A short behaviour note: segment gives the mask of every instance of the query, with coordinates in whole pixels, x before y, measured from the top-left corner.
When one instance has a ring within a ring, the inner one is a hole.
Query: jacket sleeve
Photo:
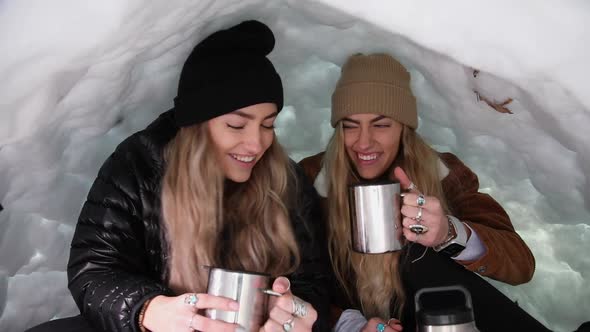
[[[140,308],[146,300],[160,294],[169,294],[170,290],[157,281],[157,276],[151,275],[148,266],[148,259],[144,244],[145,227],[141,215],[141,195],[135,174],[134,160],[127,151],[118,150],[109,157],[100,170],[97,178],[91,188],[80,215],[72,241],[68,269],[69,288],[81,313],[97,331],[139,331],[137,321]]]
[[[470,226],[478,235],[486,248],[486,253],[480,258],[474,261],[458,261],[468,269],[484,276],[514,285],[525,283],[531,280],[535,267],[535,261],[532,253],[526,244],[516,232],[505,210],[489,195],[478,192],[479,184],[477,176],[455,156],[449,153],[440,155],[450,172],[443,180],[443,187],[447,201],[453,215]]]
[[[291,211],[291,218],[295,218],[294,229],[300,249],[301,261],[299,268],[290,276],[292,293],[310,303],[317,310],[318,318],[313,328],[313,332],[329,331],[328,323],[329,317],[329,294],[330,266],[324,225],[321,218],[320,202],[317,193],[299,166],[293,163],[297,176],[298,197],[296,206]]]

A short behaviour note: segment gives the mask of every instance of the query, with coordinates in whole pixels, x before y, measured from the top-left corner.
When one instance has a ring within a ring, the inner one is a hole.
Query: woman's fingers
[[[294,324],[305,327],[308,329],[313,325],[317,318],[317,312],[312,306],[312,305],[293,295],[290,290],[290,283],[286,277],[278,277],[273,283],[272,290],[279,293],[283,296],[271,298],[269,309],[270,319],[274,320],[282,326],[287,320],[294,317]],[[267,328],[272,328],[272,324]]]
[[[390,326],[383,319],[375,317],[374,317],[370,319],[369,319],[366,325],[363,327],[362,332],[394,332],[397,330],[395,330]]]
[[[443,211],[439,200],[435,197],[418,195],[411,193],[407,193],[403,199],[403,204],[401,209],[401,213],[404,217],[402,221],[404,235],[406,239],[413,242],[417,242],[425,246],[430,247],[437,245],[446,238],[448,231],[448,226],[447,219]]]
[[[234,332],[240,325],[225,322],[220,320],[215,320],[195,313],[190,322],[190,326],[187,325],[190,331],[194,330],[206,332],[212,331],[229,332]]]
[[[270,311],[269,316],[270,318],[278,322],[285,322],[295,317],[290,313],[278,307],[275,307]]]
[[[278,307],[274,307],[270,312],[268,321],[264,325],[266,331],[270,331],[275,329],[278,327],[278,331],[285,331],[285,325],[289,331],[301,331],[304,326],[306,329],[312,329],[300,318],[294,317],[293,315],[286,311]],[[297,326],[297,328],[294,327]]]
[[[288,307],[291,302],[292,294],[290,290],[290,281],[285,277],[277,277],[274,281],[271,289],[275,292],[282,294],[282,295],[278,297],[272,296],[269,302],[269,311],[279,303],[279,306],[284,310],[290,312]]]
[[[272,319],[268,319],[260,330],[260,332],[282,332],[284,331],[283,326],[282,324]]]
[[[400,183],[402,189],[405,190],[409,190],[412,192],[418,193],[418,191],[416,187],[412,185],[413,183],[409,178],[403,169],[399,167],[395,167],[394,172],[394,176]]]
[[[289,279],[281,276],[276,278],[273,283],[272,289],[277,292],[283,294],[290,291],[290,287],[291,285]]]
[[[408,241],[422,244],[424,243],[420,242],[420,237],[423,235],[419,235],[409,230],[411,229],[404,227],[403,230],[403,234],[404,236]]]
[[[442,242],[441,237],[444,238],[449,231],[439,224],[430,224],[423,221],[419,223],[415,220],[405,217],[402,222],[403,226],[402,230],[405,238],[409,241],[419,243],[427,247],[432,247]],[[417,227],[414,225],[424,226],[428,228],[419,228],[423,233],[417,233],[413,231],[411,226]]]
[[[194,294],[196,293],[187,293],[180,297],[184,304],[192,306],[198,309],[217,309],[227,311],[237,311],[239,308],[238,302],[232,299],[226,297],[216,296],[204,293]]]
[[[417,207],[403,205],[401,211],[402,215],[408,218],[412,219],[414,224],[426,221],[432,222],[440,219],[441,214],[435,214],[430,211],[426,209]]]
[[[420,207],[435,212],[442,212],[442,208],[440,202],[437,197],[431,196],[422,195],[415,193],[405,193],[402,202],[403,206]]]
[[[387,325],[393,329],[394,331],[399,332],[403,330],[403,327],[400,320],[395,318],[392,318],[388,320]]]

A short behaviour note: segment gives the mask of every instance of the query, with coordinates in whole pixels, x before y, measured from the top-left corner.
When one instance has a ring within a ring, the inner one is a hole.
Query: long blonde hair
[[[400,273],[400,251],[381,254],[359,254],[352,250],[348,194],[348,185],[360,180],[346,152],[342,122],[339,122],[329,143],[323,160],[328,176],[328,236],[330,257],[334,271],[347,296],[352,300],[357,296],[365,316],[387,319],[393,315],[400,318],[405,299]],[[429,147],[413,129],[404,125],[402,131],[400,149],[396,161],[424,194],[438,197],[446,210],[446,205],[438,171],[438,154]]]
[[[228,184],[216,160],[207,124],[202,123],[181,129],[165,149],[166,165],[162,188],[162,205],[166,242],[168,246],[168,285],[177,293],[206,291],[207,271],[203,266],[216,266],[226,268],[268,273],[274,276],[283,275],[293,272],[300,262],[299,251],[289,219],[288,206],[294,198],[289,189],[294,178],[288,157],[275,139],[263,156],[253,168],[250,179],[244,183],[234,183]],[[231,190],[227,190],[226,186],[231,186]]]

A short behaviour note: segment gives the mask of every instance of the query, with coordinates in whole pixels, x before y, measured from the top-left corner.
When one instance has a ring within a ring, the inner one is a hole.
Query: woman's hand
[[[403,218],[402,223],[404,236],[410,241],[419,243],[427,247],[433,247],[442,243],[448,238],[449,226],[447,217],[437,197],[422,195],[418,188],[414,186],[404,171],[397,166],[394,170],[394,175],[400,181],[401,188],[410,190],[408,193],[404,194],[401,211]],[[418,230],[422,229],[422,233],[416,233],[410,229]]]
[[[215,320],[205,317],[202,309],[217,309],[227,311],[238,311],[238,303],[232,299],[205,294],[198,294],[188,293],[175,297],[157,296],[151,300],[146,309],[142,325],[147,329],[154,332],[179,331],[191,332],[196,330],[206,332],[211,331],[234,332],[238,326],[237,324],[231,324],[219,320]]]
[[[403,330],[403,327],[400,320],[395,318],[390,318],[387,323],[389,327],[391,327],[394,331],[398,331],[398,332]]]
[[[288,279],[284,277],[279,277],[273,282],[272,290],[282,294],[280,297],[271,297],[269,303],[269,318],[260,330],[260,332],[283,332],[287,331],[296,332],[303,332],[310,331],[317,318],[317,313],[311,304],[307,303],[293,295],[290,290],[290,283]]]
[[[389,332],[398,331],[396,332],[402,331],[403,328],[400,321],[397,319],[393,318],[386,322],[380,318],[375,317],[368,320],[368,321],[362,329],[361,332]]]

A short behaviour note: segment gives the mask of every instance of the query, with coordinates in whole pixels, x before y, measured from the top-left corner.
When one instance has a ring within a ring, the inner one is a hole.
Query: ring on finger
[[[413,224],[408,226],[408,227],[410,230],[410,231],[416,234],[423,234],[427,232],[428,232],[429,228],[427,226],[420,224]]]
[[[376,331],[379,332],[384,332],[386,328],[386,325],[383,323],[378,323],[376,327]]]
[[[414,219],[418,222],[420,222],[423,220],[422,217],[423,210],[422,212],[422,207],[418,207],[418,210],[417,215]]]
[[[295,323],[294,318],[295,320],[295,317],[291,317],[291,318],[282,324],[283,330],[286,332],[287,332],[291,331],[294,327]]]
[[[419,194],[416,201],[417,205],[420,207],[424,205],[425,205],[426,201],[424,196],[423,194]]]
[[[184,299],[184,303],[190,305],[194,307],[196,307],[197,304],[199,300],[198,296],[194,293],[189,293],[191,294],[187,294]]]
[[[417,188],[415,184],[412,182],[410,182],[409,186],[407,188],[408,192],[409,191],[413,190]]]
[[[307,308],[306,303],[294,296],[292,301],[293,307],[293,315],[296,317],[305,317],[307,314]]]

